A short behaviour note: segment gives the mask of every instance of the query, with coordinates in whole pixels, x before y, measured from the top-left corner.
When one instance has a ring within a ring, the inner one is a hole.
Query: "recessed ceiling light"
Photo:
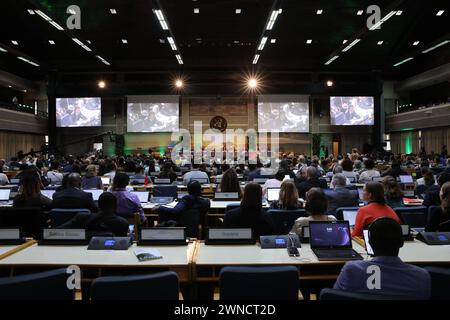
[[[317,15],[321,15],[323,12],[323,10],[321,9],[317,10],[316,13]]]
[[[342,44],[344,44],[348,42],[348,40],[343,40]]]
[[[51,40],[48,40],[49,44],[54,45],[55,45],[55,41]]]
[[[117,14],[117,13],[116,9],[112,8],[110,10],[111,14]]]
[[[313,40],[309,39],[305,42],[308,44],[311,44]]]
[[[358,10],[357,14],[358,16],[363,15],[364,11],[362,10]]]
[[[330,80],[329,79],[326,83],[327,87],[332,87],[334,84],[334,82]]]
[[[235,11],[236,14],[241,14],[242,10],[239,8],[238,7]]]
[[[381,45],[385,42],[383,41],[378,41],[377,44],[378,45],[380,46]]]
[[[13,43],[11,44],[18,45],[18,42],[15,40],[10,41]]]
[[[12,86],[10,85],[8,85],[8,88],[12,88]]]
[[[444,14],[445,10],[439,10],[436,14],[436,16],[442,16]]]
[[[194,8],[194,14],[199,14],[200,11],[199,8]]]
[[[398,16],[402,15],[403,11],[401,10],[400,10],[396,12],[397,17]]]
[[[277,40],[274,38],[272,39],[271,40],[272,45],[273,44],[276,43]]]
[[[9,52],[7,50],[1,47],[0,48],[0,52]]]
[[[97,84],[99,88],[103,89],[107,86],[106,85],[105,81],[98,81],[98,83]]]
[[[121,40],[123,44],[127,44],[128,43],[127,39],[123,39]]]
[[[35,14],[34,10],[30,9],[27,10],[30,15],[35,15]]]
[[[86,40],[87,43],[90,44],[91,44],[91,41],[90,40]]]
[[[165,39],[159,39],[159,41],[162,45],[163,44],[165,43]]]
[[[419,45],[420,43],[420,41],[416,41],[412,44],[415,46]]]
[[[23,92],[26,93],[27,93],[27,90],[24,89]]]

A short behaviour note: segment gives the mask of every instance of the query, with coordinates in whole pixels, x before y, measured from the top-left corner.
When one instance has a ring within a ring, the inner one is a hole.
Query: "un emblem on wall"
[[[223,132],[227,129],[227,121],[224,117],[220,116],[216,116],[210,120],[210,128],[213,129],[217,129]]]

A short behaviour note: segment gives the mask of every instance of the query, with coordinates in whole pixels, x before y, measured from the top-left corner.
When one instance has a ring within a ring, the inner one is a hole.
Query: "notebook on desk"
[[[352,248],[352,239],[350,233],[349,221],[326,222],[311,221],[309,227],[311,248],[313,252],[317,257],[319,261],[338,261],[357,260],[361,260],[364,258]]]

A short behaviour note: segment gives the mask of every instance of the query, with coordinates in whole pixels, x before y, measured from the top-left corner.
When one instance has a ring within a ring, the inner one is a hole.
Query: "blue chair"
[[[415,207],[404,207],[394,208],[394,210],[402,221],[403,223],[408,225],[412,228],[422,228],[426,227],[427,223],[428,215],[428,208],[424,206],[419,206]]]
[[[100,277],[93,281],[90,290],[92,300],[179,300],[179,280],[177,274],[172,271],[168,271],[148,275],[128,276],[116,276]]]
[[[274,223],[275,227],[275,232],[279,235],[283,235],[288,234],[291,230],[296,220],[301,217],[307,217],[308,215],[304,209],[292,210],[276,210],[272,209],[268,211],[268,213]]]
[[[429,273],[431,277],[431,300],[450,300],[450,268],[430,267],[424,267]]]
[[[0,278],[0,300],[74,300],[74,290],[68,289],[66,281],[67,282],[69,275],[64,268],[55,270],[32,274],[5,278]]]
[[[155,185],[153,188],[153,194],[151,194],[155,197],[171,197],[175,199],[177,198],[177,193],[178,189],[177,185]]]
[[[319,300],[377,300],[412,300],[411,298],[407,297],[392,295],[371,294],[365,293],[358,293],[350,292],[339,290],[325,288],[327,289],[322,289],[320,293]]]
[[[299,269],[292,266],[280,266],[278,267],[223,267],[220,273],[220,300],[298,300],[299,284]]]
[[[90,209],[64,209],[54,208],[56,209],[52,209],[49,213],[50,223],[50,227],[55,228],[56,228],[72,219],[79,213],[90,213]]]

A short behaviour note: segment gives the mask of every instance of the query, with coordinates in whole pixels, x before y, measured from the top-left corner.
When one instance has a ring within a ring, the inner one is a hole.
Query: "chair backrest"
[[[299,269],[292,266],[278,266],[276,267],[223,267],[220,273],[220,300],[298,300],[299,285]]]
[[[434,216],[438,216],[440,213],[440,211],[438,210],[434,210],[437,208],[441,208],[438,206],[430,206],[429,208],[428,206],[428,210],[427,221],[428,223],[434,220],[435,221],[439,221],[439,219],[435,219],[437,218]]]
[[[385,295],[377,294],[358,293],[326,288],[321,290],[319,299],[322,300],[411,300],[411,298],[400,296]]]
[[[416,207],[406,207],[394,208],[394,210],[403,222],[403,223],[408,225],[412,228],[422,228],[426,227],[427,223],[428,215],[428,208],[424,206],[420,206]]]
[[[240,208],[240,204],[229,204],[226,206],[225,213],[225,214],[230,211],[235,209]]]
[[[0,228],[18,228],[21,230],[22,236],[27,237],[31,237],[37,240],[41,239],[44,227],[46,226],[45,219],[44,215],[41,208],[36,207],[32,207],[28,208],[0,208]]]
[[[275,232],[279,235],[283,235],[287,234],[291,231],[292,227],[297,219],[301,217],[307,217],[308,215],[304,209],[292,210],[276,210],[272,209],[268,211],[268,213],[274,223],[275,227]]]
[[[177,274],[171,271],[152,274],[133,276],[118,276],[100,277],[93,281],[90,290],[92,300],[179,300],[179,280]]]
[[[182,227],[186,228],[185,231],[186,237],[195,238],[200,239],[199,225],[204,225],[204,217],[202,217],[200,211],[195,209],[191,209],[187,211],[182,213],[177,220],[177,227]]]
[[[153,194],[151,194],[155,197],[171,197],[175,199],[177,196],[177,191],[178,187],[175,185],[155,185],[153,188]]]
[[[58,227],[74,218],[78,213],[90,213],[90,209],[64,209],[56,208],[51,210],[49,214],[50,222],[50,226],[54,228]]]
[[[424,267],[429,273],[431,277],[431,299],[436,300],[450,300],[450,268],[430,267]]]
[[[67,273],[65,268],[33,274],[4,278],[0,278],[0,300],[74,300],[74,290],[70,290],[67,286],[67,280],[70,275]]]

